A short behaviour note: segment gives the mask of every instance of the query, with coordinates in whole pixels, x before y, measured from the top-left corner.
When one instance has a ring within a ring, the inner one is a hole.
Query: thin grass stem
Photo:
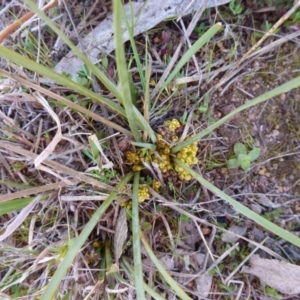
[[[140,173],[136,172],[134,176],[133,190],[132,207],[132,231],[133,245],[134,267],[134,273],[136,292],[136,299],[145,299],[145,295],[143,285],[143,273],[142,269],[141,250],[139,230],[140,230],[139,219],[139,195],[138,197],[139,185]]]
[[[136,142],[141,142],[141,139],[136,120],[133,105],[129,79],[128,74],[128,70],[126,62],[125,53],[122,34],[122,28],[121,24],[122,18],[121,14],[122,8],[122,4],[119,0],[114,0],[113,3],[114,19],[115,39],[116,51],[116,56],[118,75],[121,86],[122,102],[125,108],[127,119],[132,133]]]
[[[185,292],[178,284],[169,274],[157,257],[153,252],[146,238],[141,230],[140,231],[140,237],[145,248],[149,256],[149,257],[160,273],[163,279],[169,284],[171,289],[175,292],[177,296],[181,299],[191,300],[192,298],[189,297]]]

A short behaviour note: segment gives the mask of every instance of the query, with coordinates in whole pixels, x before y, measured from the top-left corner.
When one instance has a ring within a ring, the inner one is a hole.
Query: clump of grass
[[[165,124],[169,132],[168,133],[164,132],[164,137],[160,134],[157,135],[157,143],[155,146],[155,150],[144,150],[138,149],[135,151],[127,151],[126,155],[127,159],[132,166],[132,170],[136,172],[145,169],[144,162],[149,163],[153,163],[157,165],[162,173],[164,174],[170,171],[174,171],[181,180],[187,181],[191,180],[191,176],[183,169],[175,164],[171,155],[172,143],[177,142],[179,138],[176,134],[176,129],[182,126],[179,121],[175,119],[171,119],[173,120],[166,121]],[[181,150],[175,155],[190,167],[198,162],[197,158],[197,153],[198,149],[197,142],[195,142]],[[166,138],[169,141],[165,141]]]
[[[109,150],[118,152],[121,168],[115,177],[103,180],[100,175],[95,180],[90,173],[80,172],[55,161],[49,155],[55,155],[54,148],[63,147],[65,139],[76,144],[69,136],[62,137],[62,126],[58,117],[46,100],[41,99],[40,94],[34,94],[44,108],[55,120],[58,134],[52,137],[39,156],[8,141],[0,141],[0,147],[5,152],[16,153],[34,162],[36,170],[48,176],[54,176],[56,182],[50,187],[46,184],[35,189],[31,187],[1,199],[0,208],[1,215],[14,214],[21,209],[19,216],[12,221],[13,226],[8,226],[4,236],[9,237],[17,229],[37,203],[43,204],[41,194],[46,192],[47,204],[53,201],[47,191],[69,187],[69,191],[78,188],[84,190],[86,184],[90,191],[90,196],[102,201],[99,206],[95,205],[92,214],[84,214],[81,220],[83,225],[78,227],[68,224],[63,245],[57,245],[54,249],[48,246],[45,251],[47,255],[47,259],[53,263],[48,265],[43,261],[43,278],[51,277],[49,281],[39,282],[30,289],[23,288],[22,293],[37,293],[39,298],[43,300],[59,297],[63,287],[63,280],[75,259],[80,253],[104,215],[108,220],[113,213],[120,197],[132,203],[126,212],[130,214],[132,238],[133,270],[124,257],[120,262],[126,271],[126,279],[117,266],[113,264],[109,242],[107,238],[103,247],[104,258],[100,265],[110,271],[106,274],[100,274],[101,279],[105,278],[111,290],[116,287],[116,282],[135,286],[136,299],[145,299],[145,292],[157,299],[161,299],[150,280],[146,282],[142,266],[141,242],[160,275],[160,280],[180,299],[191,299],[188,289],[183,289],[166,270],[153,251],[147,237],[141,230],[140,203],[154,195],[160,199],[164,199],[160,193],[160,184],[173,172],[178,176],[180,183],[192,180],[197,181],[207,190],[229,203],[235,211],[296,246],[300,246],[300,238],[269,221],[226,194],[192,169],[197,163],[198,142],[238,113],[278,95],[300,86],[300,77],[295,78],[239,107],[200,132],[198,130],[186,138],[191,121],[193,110],[185,125],[187,133],[178,129],[184,126],[176,119],[165,121],[167,132],[156,133],[150,125],[149,116],[150,110],[155,111],[160,98],[168,86],[194,54],[211,40],[222,27],[219,23],[212,26],[184,53],[151,100],[149,86],[150,77],[148,65],[144,72],[133,38],[131,24],[126,20],[127,29],[131,32],[131,43],[142,84],[145,101],[142,114],[136,105],[131,86],[122,38],[121,20],[124,15],[120,1],[113,0],[118,85],[113,82],[81,53],[50,19],[45,16],[30,0],[24,1],[84,62],[91,72],[116,99],[115,101],[74,82],[65,76],[60,75],[48,68],[0,45],[0,54],[5,59],[54,81],[58,84],[98,103],[105,112],[109,111],[117,115],[119,120],[102,117],[83,107],[46,90],[35,83],[23,80],[21,83],[68,106],[72,110],[99,121],[106,127],[123,134],[124,148],[139,148],[126,151],[126,159],[131,165],[124,173],[120,151],[122,140],[113,140],[119,148]],[[111,161],[107,158],[99,141],[97,139],[87,147],[82,143],[80,146],[89,157],[97,171],[104,175],[109,172],[104,170],[112,166]],[[11,287],[15,288],[22,275],[18,270],[12,275],[7,267],[3,272],[8,280],[3,283],[2,290],[12,294]],[[151,178],[154,191],[144,183],[147,179],[143,172],[147,163],[157,167],[157,176],[161,181]],[[31,268],[26,271],[26,279],[38,274],[37,264],[42,260],[35,252],[36,260]],[[2,74],[13,79],[21,78],[5,70],[1,70]],[[60,221],[62,227],[69,217],[67,212]],[[70,211],[75,214],[79,212],[71,204]],[[16,159],[14,163],[17,171],[21,171]],[[24,198],[33,194],[41,195],[34,198]],[[79,292],[71,290],[67,297],[74,293]],[[180,210],[190,218],[190,213]],[[34,141],[27,146],[35,147]],[[193,220],[202,221],[192,215]],[[165,223],[168,234],[172,234]],[[103,160],[98,160],[100,152]],[[35,148],[36,152],[39,148],[37,143]],[[124,239],[119,247],[124,246]],[[180,211],[176,206],[172,209]],[[84,159],[79,156],[84,165]],[[124,226],[128,226],[125,219]]]

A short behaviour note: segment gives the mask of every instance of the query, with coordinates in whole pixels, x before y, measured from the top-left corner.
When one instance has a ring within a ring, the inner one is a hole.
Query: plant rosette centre
[[[164,174],[171,170],[174,173],[178,176],[180,180],[188,181],[191,180],[191,175],[181,167],[175,164],[172,157],[176,157],[186,164],[190,167],[198,162],[197,155],[198,149],[197,142],[195,142],[179,151],[179,152],[175,154],[171,154],[171,150],[173,145],[179,138],[176,133],[177,129],[181,127],[180,123],[177,119],[173,119],[164,122],[166,129],[162,134],[157,134],[157,138],[156,151],[148,149],[141,149],[131,150],[126,152],[126,158],[128,162],[132,165],[132,170],[135,172],[145,169],[145,163],[155,165],[159,168],[161,173]]]

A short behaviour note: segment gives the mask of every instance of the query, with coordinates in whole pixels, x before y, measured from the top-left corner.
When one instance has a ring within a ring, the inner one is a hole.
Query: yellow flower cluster
[[[179,128],[181,126],[180,122],[176,119],[171,119],[173,120],[169,120],[165,122],[164,122],[168,127],[171,132],[175,132],[175,130]]]
[[[135,172],[140,171],[145,168],[142,162],[142,153],[140,149],[139,149],[135,151],[127,151],[126,153],[126,157],[130,164],[131,163],[133,165],[132,170]]]
[[[150,195],[149,190],[147,186],[140,186],[139,189],[138,194],[138,198],[139,202],[144,202],[145,200],[150,198]]]
[[[171,149],[171,145],[164,140],[162,135],[158,134],[157,137],[156,152],[149,150],[146,152],[138,148],[136,151],[126,151],[126,157],[129,163],[133,165],[132,170],[135,172],[144,169],[143,161],[153,162],[158,165],[162,173],[166,173],[167,171],[174,170],[178,175],[181,180],[189,181],[191,177],[187,171],[175,164],[172,160]],[[194,143],[184,148],[177,153],[176,157],[186,164],[191,167],[193,165],[197,163],[197,157],[196,159],[198,149],[197,142]],[[170,143],[178,141],[178,137],[175,133],[175,130],[181,126],[180,122],[175,119],[171,119],[173,120],[166,121],[165,124],[168,128],[170,132],[163,136],[167,141],[171,141]],[[149,198],[149,191],[145,186],[144,197],[142,190],[138,192],[141,199],[145,199]],[[153,185],[154,190],[158,191],[160,187],[160,183],[158,182]]]
[[[177,153],[176,157],[189,166],[191,166],[197,163],[197,159],[196,157],[198,149],[197,142],[195,142],[190,145],[184,148]],[[177,172],[180,179],[188,181],[191,179],[191,175],[181,167],[177,165],[175,167],[175,171]]]
[[[145,200],[150,198],[150,195],[149,190],[147,186],[140,186],[138,192],[138,201],[140,202],[144,202]],[[124,202],[120,203],[120,206],[129,209],[132,207],[132,201],[131,200]]]
[[[160,157],[161,158],[155,157],[153,158],[153,162],[157,163],[162,172],[164,173],[171,169],[172,167],[170,156],[171,149],[169,145],[168,144],[164,142],[161,135],[157,135],[157,151]]]
[[[175,135],[171,137],[172,141],[172,142],[176,143],[178,140],[179,139],[177,135]]]
[[[161,188],[161,183],[157,180],[153,180],[152,185],[153,189],[157,192],[159,192],[160,186]]]
[[[123,208],[130,209],[132,206],[132,202],[130,199],[129,201],[123,202],[120,203],[120,207],[125,207]]]

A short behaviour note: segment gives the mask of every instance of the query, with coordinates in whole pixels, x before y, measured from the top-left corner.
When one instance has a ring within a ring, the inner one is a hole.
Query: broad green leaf
[[[238,162],[240,163],[244,160],[249,160],[249,158],[247,154],[242,154],[242,153],[238,155],[237,158]]]
[[[261,149],[260,151],[260,148],[253,148],[253,150],[251,150],[248,154],[248,156],[251,162],[255,160],[259,157]]]
[[[28,198],[14,199],[15,200],[11,201],[0,203],[0,216],[1,216],[8,213],[15,212],[22,209],[30,203],[36,197],[32,197]]]
[[[92,137],[88,137],[89,144],[90,146],[93,159],[93,160],[97,160],[97,159],[99,155],[99,151],[96,145],[95,146],[95,142],[90,138]]]
[[[234,146],[234,152],[237,157],[240,155],[238,154],[247,154],[247,149],[245,145],[241,143],[236,143]]]
[[[10,213],[15,212],[22,209],[26,206],[37,197],[28,197],[26,198],[18,198],[13,200],[2,202],[0,202],[0,216]],[[44,194],[41,198],[41,200],[44,200],[48,198],[48,194]]]

